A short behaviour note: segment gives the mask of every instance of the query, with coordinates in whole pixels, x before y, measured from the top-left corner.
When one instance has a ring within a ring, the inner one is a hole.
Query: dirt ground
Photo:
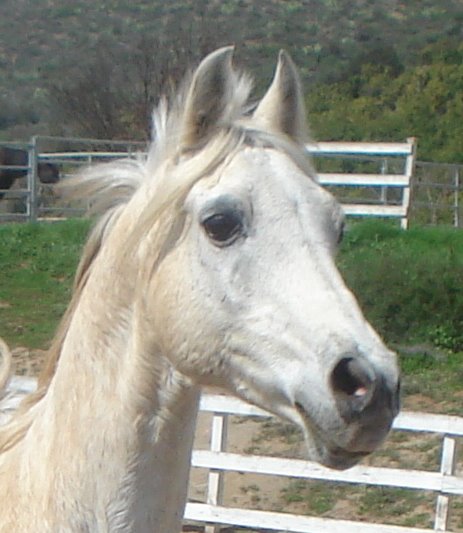
[[[397,489],[374,489],[308,481],[297,481],[281,477],[234,473],[226,473],[225,478],[224,504],[230,506],[305,514],[350,520],[373,521],[416,527],[431,527],[436,501],[435,495]],[[265,455],[305,458],[304,446],[299,434],[289,425],[278,421],[248,417],[231,417],[227,440],[229,452],[250,453]],[[369,464],[430,470],[438,470],[441,441],[436,436],[394,432],[383,449],[365,461]],[[18,347],[12,350],[16,374],[34,376],[38,374],[46,356],[46,352]],[[206,501],[208,471],[193,468],[190,479],[189,500],[202,502]],[[195,441],[195,449],[208,449],[210,444],[211,414],[200,412]],[[434,411],[429,398],[416,394],[406,399],[405,409],[418,411]],[[454,497],[451,530],[457,533],[463,532],[463,501]],[[198,525],[186,525],[183,532],[204,531]],[[457,472],[461,475],[463,465],[459,464]],[[233,532],[235,529],[223,528],[223,532]]]

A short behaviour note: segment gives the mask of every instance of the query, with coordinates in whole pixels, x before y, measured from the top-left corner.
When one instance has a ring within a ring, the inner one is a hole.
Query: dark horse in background
[[[0,190],[3,189],[9,189],[17,178],[27,175],[27,170],[23,169],[9,169],[1,168],[3,166],[28,166],[28,152],[25,150],[14,148],[0,146]],[[60,178],[58,167],[51,163],[42,162],[37,164],[37,173],[41,183],[48,184],[53,184],[58,182]],[[4,192],[0,192],[0,199],[4,196]]]

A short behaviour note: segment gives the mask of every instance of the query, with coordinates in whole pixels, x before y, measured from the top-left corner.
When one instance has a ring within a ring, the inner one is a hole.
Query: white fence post
[[[405,174],[409,180],[408,187],[404,188],[403,193],[403,198],[402,202],[405,207],[406,205],[406,212],[405,216],[401,220],[401,225],[402,229],[408,229],[410,202],[410,186],[412,177],[414,172],[416,159],[416,138],[412,137],[407,138],[407,142],[411,145],[411,153],[406,157]]]
[[[213,415],[212,424],[210,450],[214,452],[222,452],[226,451],[226,444],[228,436],[228,415],[224,414],[214,413]],[[224,473],[220,470],[216,470],[210,469],[208,476],[208,487],[206,500],[208,505],[216,506],[223,504]],[[205,533],[220,533],[220,525],[207,525],[205,528]]]
[[[440,473],[445,476],[454,476],[456,459],[456,439],[448,436],[444,436],[443,443]],[[446,495],[440,494],[437,497],[436,512],[434,527],[434,531],[447,531],[450,508],[450,498]]]

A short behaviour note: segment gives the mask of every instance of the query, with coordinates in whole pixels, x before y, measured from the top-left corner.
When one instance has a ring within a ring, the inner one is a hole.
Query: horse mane
[[[37,390],[25,397],[15,415],[0,431],[0,454],[12,447],[24,437],[33,421],[37,406],[44,397],[54,376],[69,327],[94,263],[112,230],[124,212],[126,207],[140,189],[146,187],[150,194],[150,200],[137,215],[138,220],[127,241],[134,247],[155,226],[157,254],[151,274],[178,236],[175,229],[176,221],[181,215],[183,202],[190,190],[199,179],[209,175],[235,153],[243,144],[275,147],[286,152],[297,165],[309,176],[314,175],[310,162],[302,146],[291,140],[285,135],[266,130],[261,124],[257,128],[250,115],[249,95],[253,84],[248,76],[233,71],[232,88],[229,92],[227,104],[217,129],[200,144],[192,145],[185,141],[185,106],[187,102],[189,82],[171,101],[171,106],[164,97],[153,114],[153,139],[146,158],[120,160],[110,163],[103,163],[86,169],[60,186],[65,196],[83,199],[90,204],[90,213],[97,216],[97,220],[91,231],[84,247],[75,277],[71,300],[54,336],[45,365],[39,377]]]

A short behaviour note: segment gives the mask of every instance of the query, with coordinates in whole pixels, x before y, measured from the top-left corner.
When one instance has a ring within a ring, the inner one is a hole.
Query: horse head
[[[346,286],[336,266],[335,257],[345,224],[342,209],[332,195],[320,186],[304,151],[306,128],[303,101],[297,72],[288,54],[281,52],[273,83],[253,113],[234,116],[236,108],[230,101],[240,99],[248,81],[236,75],[231,65],[232,48],[224,48],[205,58],[193,77],[180,120],[180,149],[165,167],[173,188],[177,179],[200,168],[202,176],[178,197],[179,215],[164,232],[164,251],[154,270],[151,245],[146,245],[140,259],[153,273],[143,299],[143,320],[155,346],[167,357],[175,369],[199,385],[215,385],[297,424],[304,430],[311,458],[334,468],[347,468],[375,449],[385,438],[397,413],[399,377],[396,359],[367,321],[353,295]],[[160,227],[157,223],[147,239],[158,239]]]

